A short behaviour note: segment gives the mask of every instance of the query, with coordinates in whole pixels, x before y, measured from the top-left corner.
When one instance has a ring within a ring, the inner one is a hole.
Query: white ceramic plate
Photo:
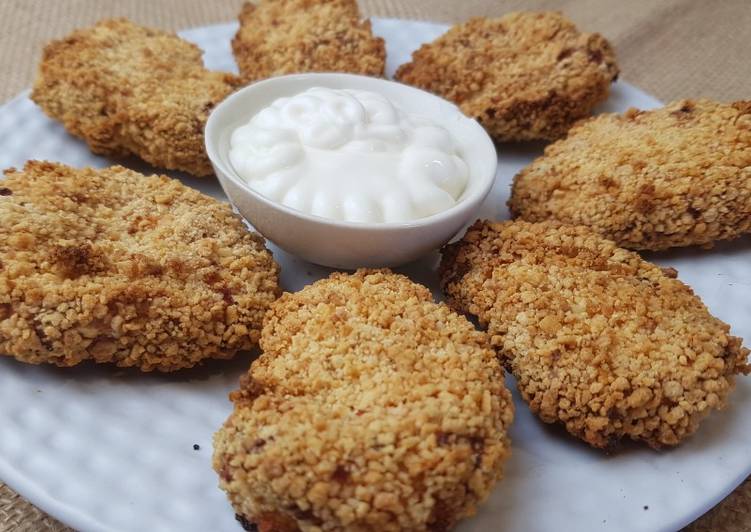
[[[226,395],[249,365],[250,355],[175,375],[143,375],[110,367],[87,366],[70,369],[28,366],[0,356],[0,478],[32,502],[69,525],[82,530],[204,532],[241,530],[210,466],[211,437],[232,409]],[[503,480],[475,517],[460,524],[460,531],[658,531],[678,529],[711,508],[751,473],[751,382],[741,378],[728,410],[711,416],[695,436],[678,449],[658,453],[635,445],[609,456],[591,449],[533,418],[516,394],[517,414],[511,433],[514,449]],[[751,238],[745,238],[708,251],[686,250],[650,256],[659,263],[676,267],[682,280],[691,285],[717,316],[733,325],[733,332],[751,342]],[[61,126],[47,119],[24,93],[0,109],[0,167],[19,166],[31,158],[56,160],[75,165],[105,166],[109,161],[91,155],[83,143],[67,135]],[[391,20],[374,20],[374,30],[386,38],[391,74],[421,42],[431,40],[447,29],[441,25]],[[493,218],[507,218],[505,203],[513,174],[542,151],[539,146],[500,146],[500,166],[497,183],[478,216]],[[189,30],[182,34],[205,49],[207,66],[217,69],[235,69],[228,44],[236,26],[231,24]],[[330,272],[273,249],[282,266],[283,288],[294,291]],[[621,81],[602,110],[623,110],[630,106],[649,108],[660,104],[656,99]],[[399,271],[435,289],[437,253]],[[224,197],[216,180],[181,177],[186,183],[217,197]],[[125,164],[150,171],[131,160]]]

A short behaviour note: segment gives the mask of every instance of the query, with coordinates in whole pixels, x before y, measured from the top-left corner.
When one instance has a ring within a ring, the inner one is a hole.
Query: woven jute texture
[[[512,10],[533,9],[561,10],[583,30],[601,32],[615,45],[623,78],[666,101],[680,98],[705,96],[723,100],[751,99],[751,2],[746,0],[519,0],[359,0],[365,15],[457,22],[473,16],[497,16]],[[240,0],[0,0],[0,101],[7,100],[31,84],[43,44],[53,38],[61,37],[75,28],[88,25],[104,17],[125,16],[139,23],[166,29],[179,29],[233,20],[239,10]],[[719,505],[686,529],[690,532],[732,532],[751,531],[751,481],[747,480]],[[44,532],[70,530],[36,508],[0,482],[0,531]]]

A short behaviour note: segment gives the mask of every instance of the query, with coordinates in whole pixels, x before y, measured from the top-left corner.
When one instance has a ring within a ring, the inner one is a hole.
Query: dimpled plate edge
[[[240,531],[211,467],[211,437],[232,409],[226,397],[250,362],[245,354],[230,362],[174,375],[151,375],[87,365],[67,370],[24,365],[7,358],[0,358],[0,478],[33,503],[78,530],[143,531]],[[659,453],[631,445],[615,455],[602,454],[537,421],[514,391],[517,416],[511,431],[514,449],[502,481],[475,517],[459,524],[458,531],[541,531],[565,529],[584,531],[658,531],[677,530],[712,507],[751,473],[751,407],[751,382],[740,378],[729,408],[708,418],[697,434],[679,448]],[[751,240],[747,237],[709,250],[680,250],[648,256],[650,260],[679,269],[679,277],[693,287],[714,314],[733,326],[733,332],[751,343],[751,274]],[[84,143],[67,135],[60,125],[46,118],[28,98],[28,90],[0,108],[0,167],[19,166],[29,158],[56,160],[74,165],[106,166],[110,161],[90,154]],[[389,75],[422,43],[433,39],[448,29],[440,24],[374,18],[374,31],[387,40]],[[505,204],[512,175],[542,152],[540,143],[522,146],[500,145],[497,183],[477,216],[507,219]],[[236,23],[190,29],[180,34],[203,48],[208,68],[236,71],[229,45]],[[332,271],[303,262],[271,246],[282,267],[282,285],[294,291]],[[660,105],[657,100],[625,82],[618,82],[600,111],[621,111],[631,106],[650,108]],[[437,253],[398,270],[427,285],[439,296],[436,277]],[[171,173],[184,182],[218,198],[225,199],[217,182]],[[131,159],[119,162],[145,172],[153,169]]]

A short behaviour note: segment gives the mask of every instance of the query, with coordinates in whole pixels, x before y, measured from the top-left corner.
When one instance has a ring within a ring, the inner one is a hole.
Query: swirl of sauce
[[[300,211],[327,218],[357,222],[404,222],[436,214],[456,204],[467,185],[469,169],[449,131],[424,117],[406,113],[380,94],[364,91],[313,88],[294,96],[278,99],[233,132],[231,138],[230,161],[237,173],[253,189],[273,200]]]

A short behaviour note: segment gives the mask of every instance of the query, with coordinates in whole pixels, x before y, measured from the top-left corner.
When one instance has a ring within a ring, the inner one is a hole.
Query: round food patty
[[[373,35],[370,21],[362,18],[356,0],[263,0],[259,2],[245,2],[239,15],[239,28],[231,43],[234,56],[242,76],[249,82],[280,75],[310,72],[341,72],[380,77],[384,75],[386,53],[384,39]]]
[[[496,19],[476,18],[455,26],[433,42],[424,45],[413,54],[412,61],[400,67],[395,76],[397,80],[435,93],[456,103],[465,114],[478,120],[497,141],[510,141],[540,139],[551,140],[562,137],[575,121],[589,115],[595,105],[607,99],[610,83],[619,76],[614,53],[609,43],[599,34],[580,33],[572,22],[556,12],[515,12]]]
[[[207,70],[204,66],[200,48],[170,32],[144,27],[123,18],[102,20],[91,27],[75,30],[65,38],[47,43],[43,52],[31,98],[50,117],[61,122],[68,132],[85,140],[94,153],[109,156],[135,155],[154,166],[185,171],[197,176],[215,176],[204,145],[204,129],[211,110],[243,83],[232,74]]]
[[[361,270],[352,275],[336,273],[293,294],[284,294],[267,313],[261,338],[262,356],[255,362],[232,397],[236,409],[215,436],[214,468],[240,519],[257,525],[261,532],[308,530],[446,530],[462,517],[472,514],[501,476],[501,468],[510,451],[507,430],[513,419],[513,406],[501,366],[482,333],[443,304],[435,304],[428,289],[390,271]]]
[[[145,176],[118,166],[105,169],[77,169],[55,163],[31,161],[21,171],[10,169],[0,184],[0,352],[26,362],[72,366],[84,360],[163,371],[191,367],[206,358],[228,358],[257,344],[264,312],[278,295],[278,269],[259,234],[251,233],[230,207],[164,176]]]
[[[545,153],[515,177],[509,205],[513,215],[528,221],[556,219],[566,223],[587,225],[625,248],[658,250],[676,246],[709,245],[715,240],[730,239],[751,231],[751,101],[724,104],[705,100],[682,100],[653,111],[630,110],[623,114],[604,114],[582,122],[570,130],[568,137],[547,147]]]
[[[454,308],[476,316],[516,380],[520,391],[534,413],[547,423],[560,422],[572,434],[596,447],[609,447],[624,438],[642,441],[655,448],[679,443],[697,429],[700,421],[713,409],[723,408],[737,373],[748,372],[748,350],[742,347],[740,339],[729,335],[729,326],[712,316],[690,288],[675,278],[675,270],[663,270],[582,226],[563,226],[556,222],[528,223],[523,221],[499,223],[483,221],[470,228],[462,240],[445,248],[440,273],[443,288]]]

